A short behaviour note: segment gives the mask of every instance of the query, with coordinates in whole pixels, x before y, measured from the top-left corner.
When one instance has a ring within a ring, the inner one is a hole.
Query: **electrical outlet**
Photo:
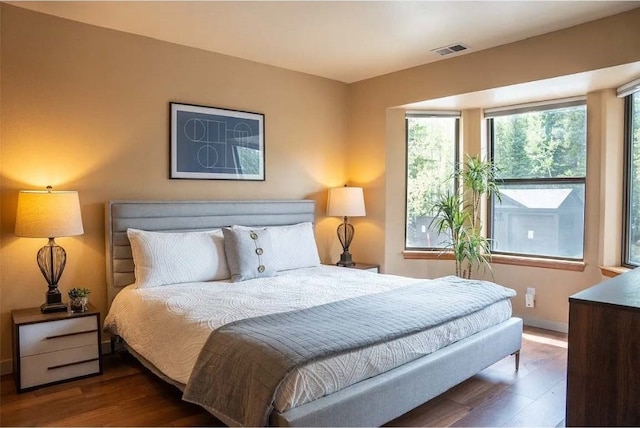
[[[528,308],[534,308],[535,306],[535,298],[533,294],[526,294],[525,297],[525,306]]]
[[[534,308],[535,306],[535,294],[531,293],[527,293],[526,295],[525,293],[525,306],[528,308]]]
[[[531,294],[535,295],[536,293],[536,289],[532,287],[528,287],[526,293],[527,294]]]

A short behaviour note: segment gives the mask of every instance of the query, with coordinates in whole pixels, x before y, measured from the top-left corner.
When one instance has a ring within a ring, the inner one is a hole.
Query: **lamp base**
[[[353,266],[356,264],[355,263],[352,259],[351,255],[348,251],[344,251],[341,255],[340,259],[336,264],[337,266],[348,267]]]
[[[52,304],[45,303],[41,305],[41,312],[43,313],[47,313],[60,312],[67,311],[68,308],[67,308],[66,304],[62,303],[58,303]]]
[[[59,291],[56,286],[56,288],[50,290],[45,294],[46,298],[46,302],[41,305],[41,313],[47,313],[67,311],[67,307],[62,301],[61,293]]]
[[[37,263],[48,284],[48,290],[46,294],[46,301],[41,307],[41,313],[61,312],[67,310],[66,305],[62,303],[62,297],[57,285],[66,264],[66,251],[56,243],[53,237],[50,237],[48,244],[41,248],[37,254]]]

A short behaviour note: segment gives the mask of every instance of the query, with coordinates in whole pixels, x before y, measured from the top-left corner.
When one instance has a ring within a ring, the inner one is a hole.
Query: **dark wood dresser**
[[[576,294],[570,296],[568,350],[566,426],[640,426],[640,267]]]

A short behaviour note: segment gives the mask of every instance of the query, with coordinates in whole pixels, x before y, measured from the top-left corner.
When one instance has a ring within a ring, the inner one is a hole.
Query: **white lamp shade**
[[[49,238],[80,235],[84,233],[78,195],[77,191],[19,191],[15,230],[15,235],[23,237],[44,238]]]
[[[366,214],[363,193],[363,189],[359,187],[338,187],[340,188],[329,188],[327,208],[327,216],[348,217],[352,217],[365,216]]]

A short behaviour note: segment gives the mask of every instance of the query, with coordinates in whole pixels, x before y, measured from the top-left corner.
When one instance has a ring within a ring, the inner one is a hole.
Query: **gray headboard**
[[[134,282],[134,267],[130,245],[126,232],[128,228],[156,231],[174,231],[207,230],[237,224],[251,226],[270,226],[292,224],[303,222],[315,222],[315,200],[278,200],[244,201],[109,201],[106,205],[106,246],[108,299],[109,305],[121,288]]]

